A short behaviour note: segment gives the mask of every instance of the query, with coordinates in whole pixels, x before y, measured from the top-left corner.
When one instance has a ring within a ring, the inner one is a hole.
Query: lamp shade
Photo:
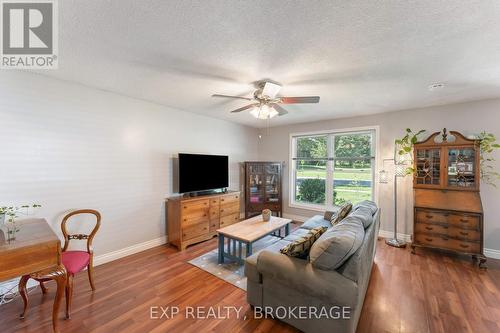
[[[389,182],[389,172],[385,170],[381,170],[379,173],[379,183],[384,183],[384,184]]]
[[[256,118],[261,119],[269,119],[274,117],[279,114],[278,113],[275,109],[266,104],[261,105],[254,108],[250,111],[250,114]]]

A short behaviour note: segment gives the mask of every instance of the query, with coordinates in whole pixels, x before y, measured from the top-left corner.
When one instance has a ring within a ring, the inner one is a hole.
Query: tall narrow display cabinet
[[[268,209],[278,216],[282,216],[282,162],[245,162],[245,214],[246,218],[261,214],[263,209]]]
[[[481,268],[486,261],[483,251],[483,209],[479,189],[480,179],[480,149],[478,140],[468,139],[458,132],[452,131],[448,134],[445,128],[442,133],[437,131],[427,139],[414,145],[414,161],[415,165],[414,184],[414,222],[412,252],[415,253],[415,247],[422,247],[445,250],[461,254],[471,255],[474,260],[478,260]]]

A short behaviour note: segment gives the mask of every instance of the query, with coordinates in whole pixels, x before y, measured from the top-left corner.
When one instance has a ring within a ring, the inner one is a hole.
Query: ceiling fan
[[[247,97],[235,96],[220,94],[213,94],[212,97],[216,97],[241,99],[254,102],[252,103],[232,111],[230,113],[236,113],[251,109],[250,114],[256,118],[261,119],[269,119],[278,116],[286,115],[289,112],[279,104],[319,103],[320,97],[316,96],[290,97],[276,96],[281,89],[281,85],[267,81],[263,81],[258,84],[258,89],[254,92],[253,97]]]

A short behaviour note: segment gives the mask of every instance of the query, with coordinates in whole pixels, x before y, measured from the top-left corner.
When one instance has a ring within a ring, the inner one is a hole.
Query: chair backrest
[[[83,209],[81,210],[76,210],[69,213],[63,218],[61,225],[62,232],[64,236],[65,240],[63,248],[63,252],[67,250],[70,240],[74,239],[79,240],[87,240],[87,252],[92,255],[93,251],[92,244],[93,239],[99,228],[101,223],[101,215],[98,211],[90,209]],[[96,219],[96,223],[93,229],[90,234],[68,234],[66,227],[67,220],[73,216],[77,215],[79,214],[91,214],[95,215]]]

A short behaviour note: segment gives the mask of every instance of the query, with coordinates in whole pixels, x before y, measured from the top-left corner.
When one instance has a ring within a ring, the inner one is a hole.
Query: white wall
[[[0,205],[36,202],[43,205],[36,216],[45,217],[59,234],[61,215],[69,209],[92,208],[99,210],[103,216],[102,226],[94,242],[96,255],[100,255],[165,236],[164,198],[172,194],[172,157],[179,152],[226,154],[230,156],[230,189],[240,189],[239,162],[257,159],[257,130],[224,121],[206,117],[111,93],[26,72],[2,71],[0,78]]]
[[[443,127],[461,132],[466,135],[478,133],[484,130],[493,133],[500,139],[500,99],[450,105],[387,113],[377,115],[349,118],[276,127],[271,128],[268,134],[267,130],[261,130],[262,138],[259,143],[259,159],[264,160],[272,160],[285,161],[286,165],[284,177],[284,197],[285,213],[290,215],[311,216],[319,212],[289,207],[288,185],[289,181],[289,137],[290,133],[339,129],[367,126],[380,126],[380,148],[377,154],[377,163],[380,168],[383,158],[392,158],[394,139],[404,136],[405,128],[409,127],[415,130],[425,129],[430,133],[442,130]],[[481,183],[481,195],[483,203],[485,222],[485,248],[500,250],[500,181],[498,189]],[[398,226],[398,232],[406,234],[412,234],[412,184],[411,177],[407,177],[400,182]],[[381,230],[393,230],[393,208],[392,184],[377,184],[379,192],[379,204],[382,210]],[[494,156],[497,160],[495,164],[497,170],[500,171],[500,155],[498,151]]]

